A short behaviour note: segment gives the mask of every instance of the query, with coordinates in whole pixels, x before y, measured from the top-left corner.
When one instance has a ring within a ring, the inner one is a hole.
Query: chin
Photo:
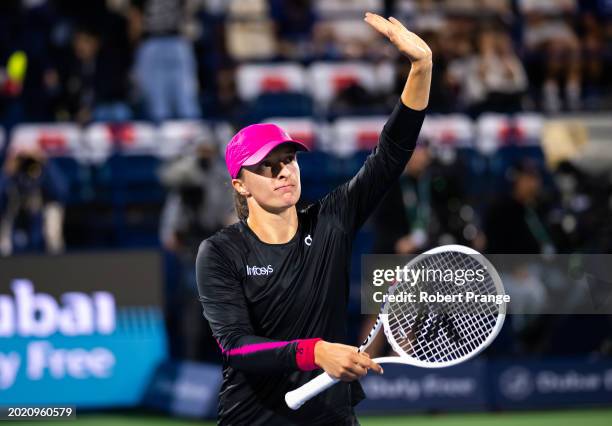
[[[292,197],[291,200],[289,200],[285,201],[282,205],[283,208],[289,208],[295,206],[299,200],[299,197]]]
[[[299,201],[299,197],[291,197],[291,199],[289,200],[285,200],[279,205],[279,209],[282,210],[283,210],[296,206],[297,202]]]

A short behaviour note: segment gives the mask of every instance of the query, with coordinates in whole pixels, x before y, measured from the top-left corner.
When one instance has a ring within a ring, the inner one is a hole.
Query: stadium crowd
[[[541,109],[548,111],[596,109],[610,106],[610,66],[612,59],[612,5],[606,0],[498,0],[435,1],[431,0],[332,0],[235,0],[226,2],[209,0],[95,0],[86,3],[68,0],[6,0],[0,6],[0,76],[1,80],[0,115],[5,125],[27,121],[73,120],[84,123],[94,120],[193,118],[243,118],[244,106],[237,91],[236,76],[241,63],[289,61],[307,66],[319,60],[383,62],[396,59],[396,54],[360,22],[363,10],[373,10],[400,17],[434,47],[436,68],[430,111],[448,112],[515,111]],[[376,93],[348,85],[339,103],[386,104],[396,91],[390,84],[384,93]],[[398,60],[396,81],[402,82],[406,64]],[[16,52],[22,52],[24,64],[20,68]]]

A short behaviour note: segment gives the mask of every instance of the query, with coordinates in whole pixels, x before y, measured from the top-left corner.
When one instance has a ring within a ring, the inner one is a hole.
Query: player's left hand
[[[365,21],[379,32],[387,37],[397,48],[401,53],[408,57],[410,61],[414,64],[421,61],[428,62],[432,61],[432,52],[428,45],[418,36],[414,33],[408,30],[401,22],[391,16],[388,20],[374,13],[366,12]]]

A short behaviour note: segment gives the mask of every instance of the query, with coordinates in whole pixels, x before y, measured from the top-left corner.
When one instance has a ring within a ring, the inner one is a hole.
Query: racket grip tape
[[[338,382],[340,380],[332,378],[328,373],[323,373],[296,389],[285,394],[285,401],[290,409],[296,410],[309,400]]]

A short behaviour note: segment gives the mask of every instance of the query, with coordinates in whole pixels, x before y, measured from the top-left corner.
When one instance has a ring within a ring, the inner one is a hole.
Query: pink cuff
[[[320,338],[313,338],[311,339],[300,339],[297,344],[296,351],[296,360],[298,368],[302,371],[309,371],[314,370],[319,368],[315,363],[314,349],[317,342],[321,340]]]

